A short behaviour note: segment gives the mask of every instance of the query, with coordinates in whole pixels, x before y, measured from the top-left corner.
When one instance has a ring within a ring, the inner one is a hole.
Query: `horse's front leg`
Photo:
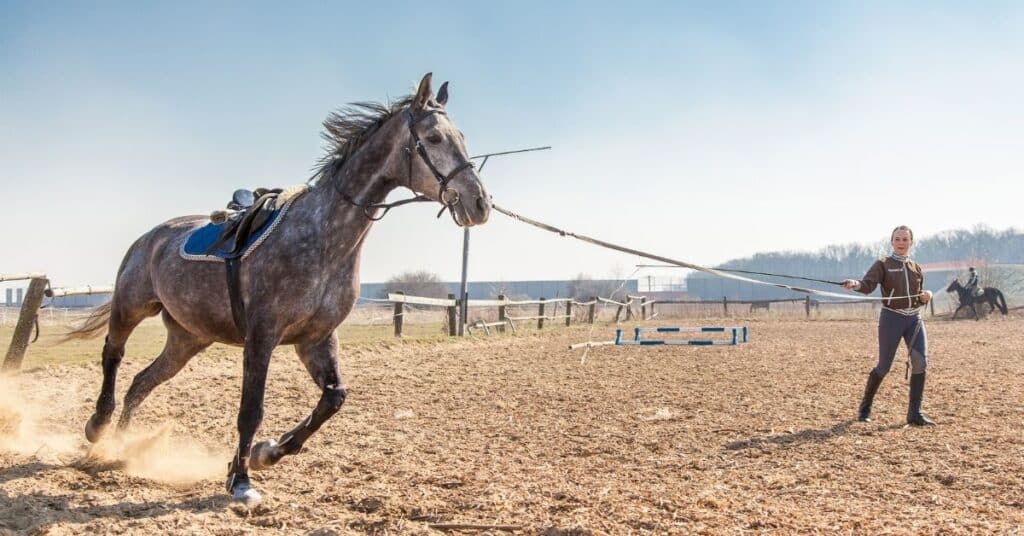
[[[280,437],[278,441],[264,441],[257,444],[252,448],[252,458],[250,467],[255,470],[263,469],[275,464],[284,456],[298,453],[308,438],[320,428],[322,424],[339,411],[345,400],[346,392],[342,384],[338,370],[337,349],[337,336],[333,331],[329,337],[315,343],[295,345],[296,351],[315,382],[322,390],[320,400],[310,415],[297,426]]]
[[[262,496],[252,487],[248,474],[252,441],[262,421],[267,373],[272,352],[280,337],[255,328],[251,323],[251,330],[246,338],[243,363],[243,380],[241,402],[237,422],[239,441],[235,456],[229,467],[226,487],[233,499],[242,502],[248,506],[252,506],[260,502]]]

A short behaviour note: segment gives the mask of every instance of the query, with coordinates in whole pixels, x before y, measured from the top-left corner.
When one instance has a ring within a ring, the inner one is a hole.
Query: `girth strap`
[[[241,257],[225,258],[227,281],[227,285],[234,324],[244,338],[246,334],[246,320],[245,307],[241,289],[240,275],[241,261]]]
[[[261,194],[256,202],[243,213],[241,217],[228,227],[217,242],[209,248],[208,254],[214,251],[230,239],[235,238],[234,246],[229,256],[225,258],[225,263],[228,291],[233,321],[236,327],[244,338],[247,332],[245,306],[241,286],[240,275],[243,251],[247,241],[253,232],[263,226],[270,217],[272,212],[263,208],[281,193],[280,189],[274,190],[257,190]]]

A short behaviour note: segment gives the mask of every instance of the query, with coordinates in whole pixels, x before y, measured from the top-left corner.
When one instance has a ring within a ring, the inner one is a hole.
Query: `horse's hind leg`
[[[282,436],[278,441],[264,441],[257,444],[252,448],[250,466],[254,470],[264,469],[276,463],[284,456],[298,453],[308,438],[320,428],[322,424],[339,411],[345,400],[346,392],[342,385],[338,369],[337,350],[337,336],[333,331],[330,336],[317,343],[295,346],[300,359],[322,391],[321,397],[312,413],[296,427]]]
[[[114,393],[118,368],[124,355],[126,340],[142,320],[157,313],[160,309],[159,303],[151,303],[138,307],[127,307],[115,292],[112,305],[107,335],[102,352],[103,381],[100,394],[97,399],[95,412],[88,421],[85,428],[85,433],[88,441],[94,443],[99,439],[108,425],[116,405]]]
[[[191,358],[212,344],[212,341],[202,339],[188,332],[164,310],[162,318],[167,330],[167,338],[162,352],[152,363],[136,375],[125,397],[121,416],[118,423],[118,431],[125,431],[129,426],[134,412],[154,388],[176,375]]]

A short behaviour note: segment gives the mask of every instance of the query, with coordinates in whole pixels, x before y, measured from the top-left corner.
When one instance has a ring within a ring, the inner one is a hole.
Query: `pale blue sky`
[[[138,235],[169,217],[219,208],[235,187],[288,185],[303,182],[321,151],[319,125],[328,112],[350,101],[381,100],[407,92],[426,70],[451,83],[450,113],[474,154],[544,144],[553,151],[490,161],[483,176],[497,203],[566,228],[697,263],[715,263],[769,249],[815,249],[829,243],[879,240],[896,224],[911,224],[919,236],[982,223],[999,228],[1022,225],[1020,173],[1024,159],[1024,3],[859,2],[543,3],[418,2],[269,4],[0,2],[0,178],[5,204],[0,223],[5,232],[0,272],[49,271],[55,285],[110,284],[124,251]],[[549,236],[498,216],[472,233],[472,279],[548,279],[630,273],[637,259]],[[376,282],[403,270],[426,269],[455,280],[460,266],[461,231],[426,207],[402,207],[375,226],[364,250],[362,280]],[[968,194],[989,200],[964,210],[956,200]]]

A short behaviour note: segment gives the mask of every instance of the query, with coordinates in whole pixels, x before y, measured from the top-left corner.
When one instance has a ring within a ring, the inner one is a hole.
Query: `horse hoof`
[[[281,456],[277,454],[278,446],[276,441],[272,439],[258,443],[251,448],[250,464],[249,465],[250,469],[258,471],[266,469],[275,464],[279,461]]]
[[[226,488],[229,494],[231,494],[232,501],[241,504],[247,508],[251,508],[259,504],[262,500],[260,493],[253,488],[247,475],[241,475],[232,472],[228,476],[226,482]]]
[[[109,423],[109,421],[102,421],[98,418],[97,414],[93,414],[87,422],[85,428],[85,433],[87,440],[91,443],[96,443],[101,438]]]
[[[239,484],[232,492],[232,501],[240,504],[248,508],[254,507],[262,501],[262,497],[260,493],[247,484]]]

